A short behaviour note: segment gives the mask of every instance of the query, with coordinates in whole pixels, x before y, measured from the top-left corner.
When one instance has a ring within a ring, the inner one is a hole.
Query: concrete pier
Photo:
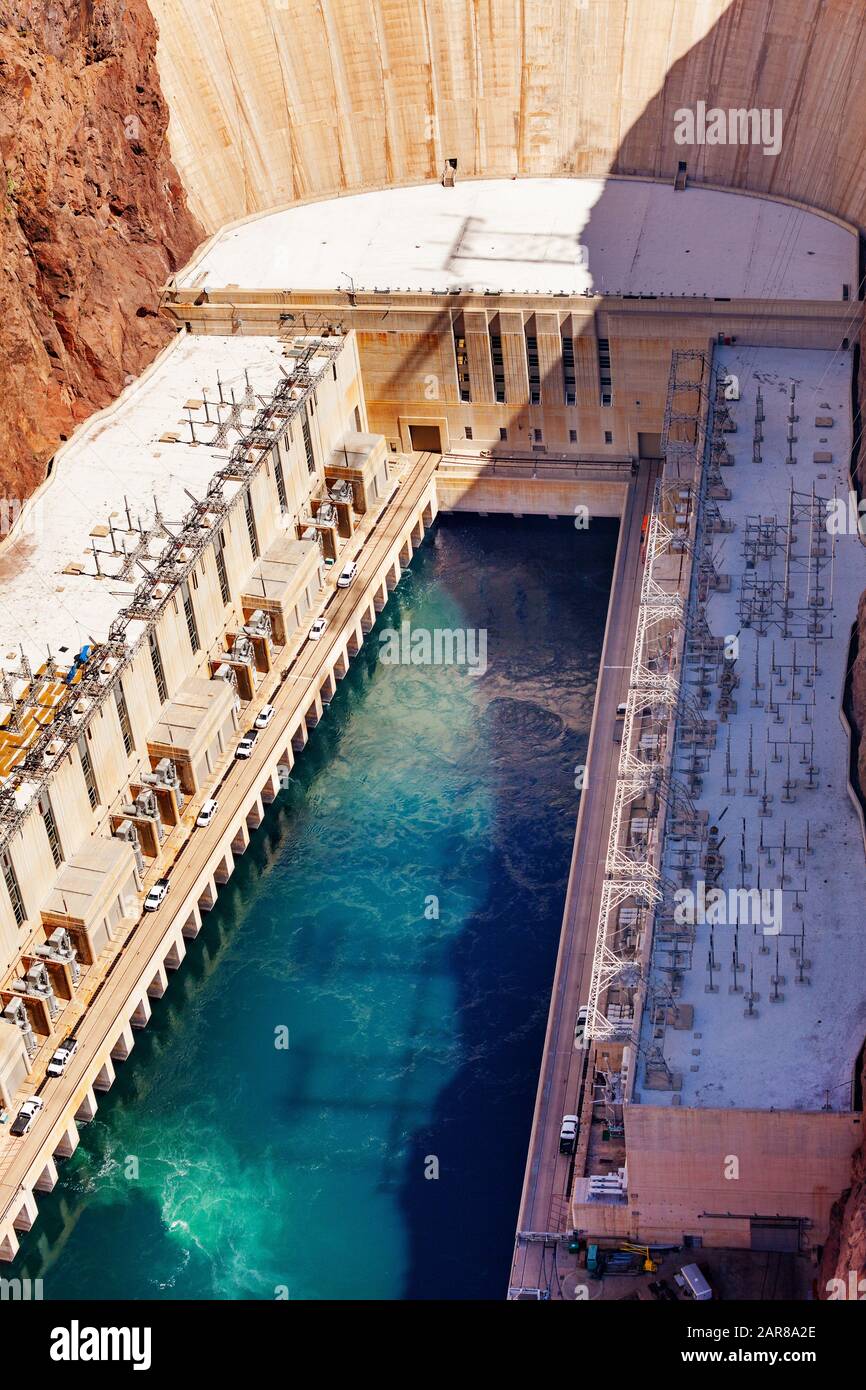
[[[184,939],[184,932],[173,941],[166,954],[164,961],[164,965],[167,970],[173,971],[178,969],[181,965],[186,955],[186,947]]]
[[[37,1204],[32,1193],[25,1193],[21,1195],[19,1209],[13,1223],[16,1231],[29,1231],[35,1222],[38,1214]]]
[[[198,909],[202,912],[209,912],[216,906],[217,896],[217,891],[215,878],[211,877],[200,888],[197,900]]]
[[[125,1024],[111,1050],[110,1055],[113,1060],[123,1061],[127,1060],[135,1045],[134,1035],[130,1024]]]
[[[657,465],[646,464],[630,484],[623,503],[613,580],[565,905],[519,1215],[510,1288],[546,1289],[545,1262],[551,1259],[551,1249],[568,1229],[571,1167],[559,1155],[559,1130],[563,1113],[579,1113],[584,1092],[587,1052],[573,1048],[573,1033],[579,1007],[587,998],[592,970],[592,950],[608,833],[613,808],[619,747],[614,740],[618,705],[625,699],[642,580],[641,539],[643,519],[649,509]]]
[[[233,855],[242,855],[248,847],[250,839],[249,828],[245,819],[238,827],[231,842],[231,850]]]
[[[88,1123],[93,1120],[97,1112],[97,1102],[93,1087],[90,1087],[82,1098],[75,1113],[75,1119],[78,1124]]]
[[[116,1076],[113,1064],[110,1058],[107,1058],[95,1076],[93,1084],[95,1090],[99,1092],[105,1092],[109,1091],[114,1083]]]
[[[58,1178],[57,1168],[53,1158],[49,1158],[46,1162],[41,1172],[34,1185],[35,1190],[41,1192],[46,1193],[52,1191],[56,1185]]]
[[[155,976],[148,986],[147,993],[150,998],[162,998],[168,987],[168,982],[167,973],[164,967],[160,966]]]
[[[76,1150],[80,1141],[78,1130],[74,1121],[70,1121],[66,1126],[55,1143],[52,1154],[53,1158],[69,1158]]]
[[[132,1028],[142,1028],[146,1027],[150,1020],[151,1014],[151,1007],[146,993],[142,995],[131,1016],[130,1021]]]
[[[202,923],[201,912],[197,903],[191,907],[182,929],[184,937],[194,939],[198,934],[201,928]]]

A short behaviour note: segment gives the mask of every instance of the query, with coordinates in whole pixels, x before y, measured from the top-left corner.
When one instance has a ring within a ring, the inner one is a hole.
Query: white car
[[[358,568],[356,562],[350,562],[344,567],[339,576],[337,582],[337,586],[341,588],[348,588],[353,582],[356,577]]]
[[[238,759],[247,759],[251,756],[257,735],[258,731],[254,728],[244,735],[239,742],[235,751],[235,757]]]
[[[322,616],[316,619],[309,632],[309,640],[316,641],[320,640],[324,632],[328,625],[328,619]]]
[[[162,878],[157,880],[147,895],[144,904],[144,911],[153,911],[157,910],[164,900],[167,894],[169,885],[167,878]]]
[[[74,1038],[69,1038],[56,1049],[47,1068],[48,1076],[56,1077],[62,1074],[77,1049],[78,1040]]]
[[[575,1049],[586,1049],[588,1046],[588,1040],[586,1036],[586,1028],[588,1016],[588,1006],[583,1005],[579,1010],[576,1022],[574,1036],[574,1045]]]
[[[43,1107],[44,1103],[39,1097],[32,1097],[24,1102],[10,1129],[12,1135],[21,1137],[27,1133],[34,1120]]]
[[[578,1116],[570,1114],[563,1116],[560,1133],[560,1154],[574,1155],[579,1125],[579,1120]]]
[[[197,827],[206,827],[210,824],[212,819],[218,808],[218,803],[216,799],[209,798],[203,803],[195,823]]]
[[[265,729],[268,726],[275,714],[275,708],[269,704],[265,704],[256,717],[254,723],[254,729],[259,730]]]

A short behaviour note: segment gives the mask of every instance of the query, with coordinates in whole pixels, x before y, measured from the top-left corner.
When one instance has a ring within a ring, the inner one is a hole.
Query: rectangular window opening
[[[597,346],[601,399],[602,406],[609,407],[612,403],[612,376],[610,346],[609,340],[598,338]]]
[[[564,398],[566,406],[574,406],[576,402],[576,386],[574,344],[573,336],[562,336],[562,358],[563,368]]]
[[[22,926],[26,920],[26,912],[16,872],[9,854],[4,852],[1,857],[4,879],[9,896],[15,920],[17,926]]]
[[[59,868],[63,860],[63,855],[53,810],[48,793],[44,792],[39,799],[39,805],[49,844],[55,868]]]
[[[495,399],[497,403],[506,403],[506,388],[504,370],[504,363],[501,336],[491,334],[490,339]]]
[[[244,494],[244,504],[249,541],[253,559],[257,559],[259,555],[259,544],[252,499],[248,488]]]
[[[159,700],[161,704],[165,704],[168,697],[161,655],[155,629],[151,628],[149,632],[149,647]]]
[[[100,797],[86,740],[83,736],[78,739],[78,748],[88,799],[91,809],[95,809],[99,805]]]
[[[114,689],[115,702],[126,755],[130,756],[135,746],[129,717],[127,704],[122,683],[119,679]]]
[[[188,582],[184,582],[181,586],[182,599],[190,643],[194,655],[200,650],[200,640]]]
[[[471,402],[471,383],[469,370],[467,346],[465,337],[455,330],[454,337],[455,356],[460,399],[464,402]]]
[[[540,374],[537,337],[525,336],[530,397],[530,404],[537,405],[541,404]]]

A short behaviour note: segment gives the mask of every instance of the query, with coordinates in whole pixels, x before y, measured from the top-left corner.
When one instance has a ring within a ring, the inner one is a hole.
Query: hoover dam
[[[830,1298],[866,1273],[862,1111],[866,952],[860,924],[866,885],[866,565],[860,520],[866,30],[857,0],[319,0],[107,0],[89,5],[34,0],[0,22],[0,136],[5,164],[0,695],[0,1259],[62,1298],[80,1278],[81,1297],[197,1298],[616,1300],[627,1275],[667,1274],[683,1298],[705,1296],[681,1269],[706,1269],[720,1299]],[[157,1231],[158,1266],[146,1279],[114,1249],[100,1202],[131,1232]],[[342,1186],[356,1175],[351,1259],[334,1260]],[[140,1150],[151,1164],[137,1188],[118,1175]]]

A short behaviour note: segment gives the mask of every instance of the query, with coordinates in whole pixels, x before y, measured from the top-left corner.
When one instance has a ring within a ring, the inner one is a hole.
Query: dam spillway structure
[[[620,542],[512,1265],[503,1281],[513,1298],[571,1297],[592,1245],[793,1255],[831,1277],[849,1261],[840,1209],[860,1141],[865,962],[856,909],[865,892],[860,595],[866,587],[859,516],[863,231],[866,225],[860,30],[855,2],[679,0],[481,6],[446,0],[411,6],[151,0],[147,21],[171,161],[160,191],[177,225],[151,264],[139,332],[161,325],[120,395],[53,448],[47,476],[22,501],[0,550],[3,590],[0,758],[0,1099],[10,1115],[42,1088],[50,1058],[74,1029],[77,1049],[25,1136],[0,1133],[0,1255],[10,1261],[67,1155],[175,969],[418,547],[440,511],[619,521]],[[93,363],[63,320],[64,401],[79,359]],[[272,709],[247,761],[234,750],[264,708]],[[147,137],[130,111],[121,137],[132,150]],[[51,412],[30,430],[48,460]],[[305,637],[328,608],[328,634],[314,651]],[[191,835],[203,804],[216,799],[215,823]],[[129,36],[118,21],[109,58],[121,61]],[[29,186],[9,192],[22,226]]]

